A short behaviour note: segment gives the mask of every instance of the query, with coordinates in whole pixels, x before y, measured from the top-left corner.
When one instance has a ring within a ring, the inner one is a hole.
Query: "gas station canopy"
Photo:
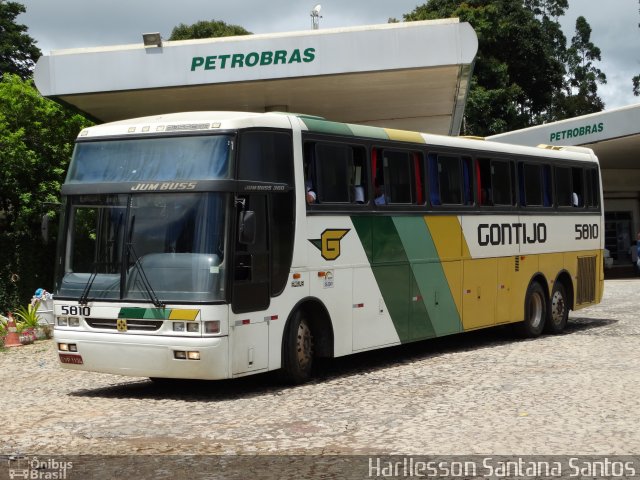
[[[39,60],[34,75],[37,88],[43,95],[74,107],[100,122],[157,114],[200,110],[285,111],[318,115],[332,120],[455,135],[459,133],[465,101],[478,44],[476,35],[471,26],[455,19],[399,23],[359,27],[181,41],[164,41],[157,37],[146,44],[55,51]]]

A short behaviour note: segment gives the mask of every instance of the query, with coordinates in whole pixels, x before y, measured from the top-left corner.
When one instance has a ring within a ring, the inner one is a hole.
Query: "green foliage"
[[[0,289],[0,311],[5,311],[29,298],[37,287],[52,289],[55,246],[53,242],[46,244],[41,240],[40,231],[41,216],[48,212],[55,216],[57,212],[51,206],[59,202],[59,192],[72,152],[74,140],[80,130],[90,124],[85,118],[39,95],[31,80],[23,80],[16,75],[6,74],[0,82],[0,195]]]
[[[38,327],[38,317],[37,312],[40,302],[37,302],[33,305],[29,304],[26,306],[22,305],[17,308],[14,313],[15,317],[24,325],[24,328],[34,328]]]
[[[567,51],[568,74],[567,95],[565,102],[565,115],[570,116],[578,116],[596,112],[604,109],[604,104],[597,94],[597,85],[606,83],[606,76],[593,62],[601,60],[601,50],[591,42],[591,28],[585,18],[581,16],[576,19],[575,35],[571,38],[571,45]]]
[[[222,21],[210,20],[212,21],[200,21],[191,25],[180,24],[173,29],[169,40],[178,40],[199,39],[230,36],[247,35],[252,33],[242,27],[237,25],[227,24]]]
[[[26,11],[24,6],[15,2],[0,0],[0,76],[9,73],[18,75],[25,80],[31,76],[35,63],[41,54],[35,43],[34,39],[26,33],[28,27],[16,23],[16,19],[18,15]]]
[[[557,20],[569,6],[567,0],[526,0],[522,2],[499,0],[428,0],[425,4],[417,7],[403,18],[408,21],[456,17],[472,25],[478,37],[479,44],[470,91],[468,96],[463,129],[463,134],[484,136],[527,127],[547,121],[557,120],[572,115],[566,109],[569,104],[564,102],[566,86],[565,75],[567,71],[565,64],[567,56],[566,39]],[[595,91],[591,103],[596,104],[597,95]]]

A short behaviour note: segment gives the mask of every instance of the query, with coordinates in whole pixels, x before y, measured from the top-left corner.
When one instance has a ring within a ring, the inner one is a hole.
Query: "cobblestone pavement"
[[[58,455],[87,454],[425,454],[640,454],[640,357],[639,280],[607,280],[605,298],[601,305],[573,314],[566,334],[518,341],[499,328],[357,355],[331,361],[320,379],[299,387],[283,387],[270,375],[220,382],[186,382],[170,386],[158,386],[145,379],[61,370],[51,340],[0,353],[2,380],[0,421],[4,451]]]

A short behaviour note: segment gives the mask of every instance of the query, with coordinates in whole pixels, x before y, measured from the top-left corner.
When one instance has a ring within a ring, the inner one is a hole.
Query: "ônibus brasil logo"
[[[321,235],[320,239],[311,239],[309,240],[314,246],[320,250],[322,257],[326,260],[335,260],[340,256],[341,252],[340,241],[351,230],[347,229],[326,229]]]

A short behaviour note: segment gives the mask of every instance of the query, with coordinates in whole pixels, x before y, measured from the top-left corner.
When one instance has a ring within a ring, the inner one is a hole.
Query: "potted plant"
[[[39,327],[39,319],[37,315],[37,311],[40,302],[36,301],[34,304],[30,304],[26,306],[21,306],[16,310],[15,315],[18,321],[22,326],[23,332],[30,336],[32,339],[31,343],[37,339],[37,331]]]
[[[8,330],[7,329],[7,323],[8,319],[0,314],[0,346],[4,346],[4,340]]]

